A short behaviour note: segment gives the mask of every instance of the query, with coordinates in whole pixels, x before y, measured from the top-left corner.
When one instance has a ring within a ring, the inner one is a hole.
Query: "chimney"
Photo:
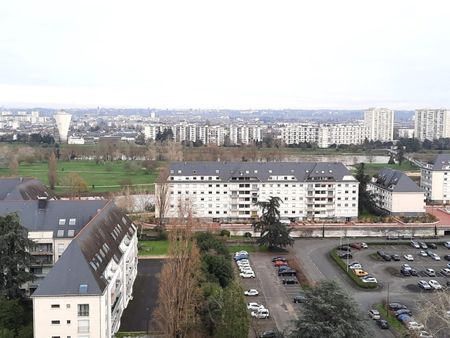
[[[43,211],[45,211],[48,201],[47,197],[43,196],[45,197],[38,197],[38,210]]]

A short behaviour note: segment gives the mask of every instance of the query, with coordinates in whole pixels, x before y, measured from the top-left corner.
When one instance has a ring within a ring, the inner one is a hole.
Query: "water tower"
[[[60,143],[66,143],[67,141],[69,128],[71,120],[72,115],[62,111],[58,112],[54,115],[54,116],[58,130],[59,133]]]

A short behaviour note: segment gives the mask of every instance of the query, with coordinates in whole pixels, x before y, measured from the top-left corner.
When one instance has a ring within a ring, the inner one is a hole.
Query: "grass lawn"
[[[258,245],[248,244],[228,244],[227,246],[229,249],[231,254],[232,254],[238,251],[257,252],[267,252],[267,250],[268,250],[266,246],[260,247]]]
[[[395,318],[392,314],[388,314],[387,310],[386,312],[386,307],[381,304],[376,304],[375,307],[380,313],[382,318],[388,321],[389,326],[391,330],[395,331],[398,335],[402,337],[406,335],[409,332],[402,323]]]
[[[138,255],[141,256],[153,256],[166,255],[168,251],[168,244],[169,244],[167,240],[158,240],[156,241],[139,241],[138,244],[138,248],[139,250]]]
[[[62,192],[63,188],[60,186],[62,178],[69,173],[73,172],[78,174],[87,182],[89,192],[105,192],[122,190],[121,183],[128,179],[134,187],[139,187],[143,190],[153,192],[154,190],[154,183],[157,177],[157,169],[147,174],[144,170],[128,171],[124,168],[126,161],[119,161],[97,164],[93,161],[85,160],[73,160],[71,161],[58,161],[57,169],[58,183],[56,189],[57,192]],[[21,163],[19,169],[19,175],[29,177],[35,177],[48,186],[48,166],[47,161],[33,164]],[[0,168],[0,176],[9,176],[9,168]]]
[[[396,170],[411,172],[417,172],[421,170],[416,166],[411,164],[411,162],[405,160],[401,165],[397,164],[377,163],[365,163],[365,173],[372,176],[377,173],[382,169],[384,168],[388,168]],[[356,170],[356,165],[354,170],[355,172]]]

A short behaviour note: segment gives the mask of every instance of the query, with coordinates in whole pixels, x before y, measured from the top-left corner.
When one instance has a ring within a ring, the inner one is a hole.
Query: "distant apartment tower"
[[[398,129],[398,137],[401,138],[414,138],[414,136],[415,130],[411,128],[402,128]]]
[[[251,144],[262,141],[262,130],[260,126],[239,125],[235,125],[231,124],[229,127],[229,139],[231,144],[238,145],[244,144],[246,145]]]
[[[365,139],[367,138],[368,132],[368,128],[363,124],[322,124],[318,126],[318,138],[317,143],[320,148],[327,148],[332,145],[349,145],[354,144],[356,145],[364,143]]]
[[[432,140],[442,138],[446,138],[450,137],[450,110],[446,109],[422,109],[416,110],[415,117],[415,137],[422,141],[427,140]]]
[[[285,126],[281,130],[281,134],[282,138],[286,144],[291,144],[308,143],[317,142],[318,136],[318,127],[316,124],[306,123],[300,124],[293,124]]]
[[[62,111],[55,113],[54,117],[58,129],[59,137],[61,143],[66,143],[68,138],[68,133],[72,115]]]
[[[393,140],[394,118],[394,111],[389,109],[383,108],[371,108],[366,110],[364,114],[364,119],[365,123],[368,128],[368,139],[374,141],[378,141],[387,142]]]

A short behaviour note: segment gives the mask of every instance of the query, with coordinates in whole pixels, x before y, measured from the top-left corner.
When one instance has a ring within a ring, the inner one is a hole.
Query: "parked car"
[[[305,296],[301,295],[296,295],[298,296],[294,296],[293,301],[295,303],[302,303],[306,302],[307,298]]]
[[[297,284],[299,283],[297,279],[295,278],[285,278],[287,279],[283,279],[282,282],[284,284]]]
[[[408,308],[404,305],[400,303],[392,302],[394,303],[389,303],[389,309],[395,311],[401,309],[406,309]]]
[[[405,254],[404,257],[407,261],[413,261],[414,259],[414,257],[410,254]]]
[[[248,271],[253,272],[253,269],[249,266],[240,266],[239,268],[240,272]]]
[[[424,242],[419,242],[420,248],[424,249],[428,249],[428,247],[426,243]]]
[[[436,277],[436,273],[435,273],[434,269],[428,268],[425,271],[425,273],[430,277]]]
[[[362,277],[369,275],[367,274],[369,273],[361,269],[356,269],[354,271],[353,269],[353,273],[357,276]]]
[[[274,264],[275,267],[286,266],[289,264],[285,261],[276,261]]]
[[[240,273],[240,277],[245,278],[254,278],[256,277],[254,272],[252,271],[244,271]]]
[[[420,280],[418,283],[418,286],[424,290],[431,290],[431,287],[428,282],[424,280]]]
[[[419,255],[423,257],[427,257],[428,256],[426,252],[423,250],[422,249],[419,253]]]
[[[445,255],[444,258],[445,260],[450,261],[450,255]]]
[[[280,272],[291,269],[289,266],[281,266],[278,268],[278,272]]]
[[[447,268],[450,268],[450,263],[448,263],[447,266]]]
[[[342,259],[352,259],[353,257],[354,256],[350,253],[346,253],[348,252],[344,253],[338,254],[338,258],[339,257]]]
[[[401,322],[408,322],[412,320],[412,317],[406,314],[401,315],[397,316],[397,319]]]
[[[431,280],[427,282],[429,283],[429,284],[433,289],[438,290],[442,290],[442,286],[438,281],[434,280]]]
[[[249,296],[258,296],[259,294],[259,292],[255,289],[251,289],[244,291],[244,295]]]
[[[435,254],[434,253],[432,250],[431,250],[426,250],[427,255],[430,257]]]
[[[410,272],[411,276],[418,276],[418,271],[415,269],[410,269]]]
[[[349,252],[351,251],[351,247],[348,245],[341,245],[337,247],[338,250],[345,251],[349,251]]]
[[[411,321],[407,323],[407,328],[410,330],[420,330],[424,329],[424,325],[418,323],[414,321]]]
[[[377,253],[381,258],[383,256],[387,254],[382,250],[378,250]]]
[[[363,242],[361,243],[362,247],[362,248],[367,249],[368,248],[368,244]]]
[[[428,243],[428,246],[432,249],[437,249],[437,245],[434,243]]]
[[[264,308],[265,309],[260,309],[256,311],[251,312],[251,316],[258,319],[265,319],[269,317],[269,310]]]
[[[244,250],[240,250],[242,251],[235,252],[235,256],[242,255],[248,255],[248,252]]]
[[[421,330],[418,337],[421,338],[433,338],[433,336],[429,333],[427,331]]]
[[[401,269],[400,272],[403,276],[407,276],[407,277],[411,276],[411,274],[410,269]]]
[[[375,320],[377,320],[381,318],[379,311],[374,309],[370,309],[368,313],[369,317]]]
[[[449,287],[450,287],[450,280],[447,280],[446,282],[446,286]]]
[[[386,261],[391,261],[391,256],[388,254],[385,255],[381,257]]]
[[[245,265],[250,265],[250,263],[248,259],[244,259],[236,261],[236,263],[238,266]]]
[[[260,334],[259,337],[260,338],[275,338],[277,337],[277,333],[276,335],[275,331],[269,330],[270,331],[265,331]]]
[[[450,241],[446,241],[448,242],[444,242],[443,244],[446,248],[450,249]]]
[[[431,256],[432,259],[436,261],[440,261],[441,260],[440,256],[435,253],[434,252]]]
[[[400,261],[400,256],[396,254],[392,254],[391,256],[392,260],[396,261]]]
[[[450,276],[450,269],[448,268],[444,268],[440,270],[441,274],[442,274],[448,277]]]
[[[420,249],[421,247],[419,243],[415,241],[411,241],[410,243],[413,248]]]
[[[366,276],[361,278],[362,282],[367,283],[377,283],[377,279],[371,276]]]
[[[404,264],[402,264],[401,269],[410,270],[412,269],[410,265],[406,263]]]
[[[362,269],[362,268],[361,264],[357,263],[351,263],[353,264],[349,264],[349,268],[352,269]]]
[[[281,261],[287,261],[287,259],[283,256],[276,256],[278,257],[273,257],[272,260],[272,262]]]
[[[242,255],[235,256],[234,259],[236,261],[245,260],[243,259],[248,260],[248,255],[246,255],[242,254]]]
[[[285,269],[287,270],[279,271],[278,272],[278,276],[296,276],[297,272],[296,270],[292,269]]]
[[[351,243],[349,246],[352,248],[360,250],[361,248],[362,250],[362,243]]]
[[[261,308],[266,308],[263,305],[255,302],[251,302],[247,304],[247,309],[252,310],[257,310]]]
[[[400,309],[396,311],[395,310],[394,314],[397,318],[400,315],[406,314],[410,316],[412,315],[411,311],[408,309]]]
[[[376,324],[382,329],[389,329],[389,326],[387,321],[383,319],[380,319],[376,321]]]

